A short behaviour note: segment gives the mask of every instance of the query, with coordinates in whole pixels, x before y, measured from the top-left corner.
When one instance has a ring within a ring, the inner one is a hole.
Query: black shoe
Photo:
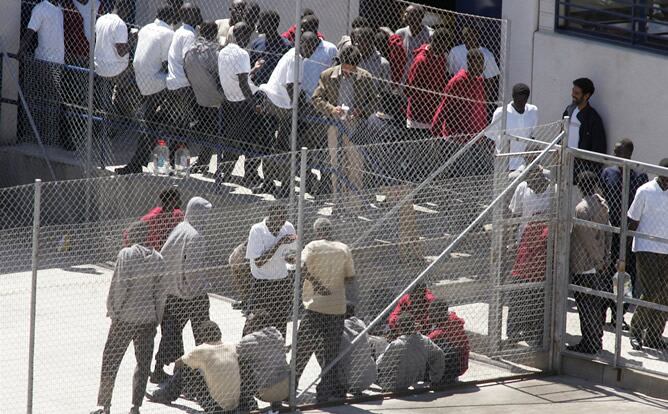
[[[590,346],[580,343],[574,345],[570,345],[566,347],[567,350],[573,352],[592,355],[597,353],[598,352],[603,348],[600,347]]]
[[[645,342],[644,346],[654,349],[659,350],[663,350],[668,349],[668,343],[667,343],[660,338],[658,339],[646,339]]]
[[[178,398],[171,395],[163,389],[158,389],[152,392],[146,392],[145,394],[148,400],[157,403],[166,404],[170,404]]]
[[[630,343],[633,349],[637,351],[641,351],[643,348],[643,343],[642,339],[637,336],[633,333],[631,333],[630,338]]]
[[[151,373],[150,378],[151,383],[156,384],[160,384],[166,381],[172,377],[169,374],[165,373],[164,369],[160,368],[156,368],[156,370]]]
[[[138,406],[134,406],[130,409],[129,414],[140,414],[140,411]]]

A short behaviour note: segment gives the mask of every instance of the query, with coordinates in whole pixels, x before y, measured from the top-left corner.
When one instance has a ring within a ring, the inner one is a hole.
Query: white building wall
[[[615,141],[623,137],[632,138],[636,144],[634,158],[644,162],[657,163],[661,158],[668,157],[668,117],[665,112],[668,107],[668,82],[666,78],[668,67],[668,57],[662,55],[554,32],[555,20],[555,0],[539,0],[539,8],[531,7],[534,2],[504,1],[503,16],[511,21],[511,35],[509,63],[509,86],[531,74],[532,102],[539,107],[541,122],[549,122],[560,118],[566,105],[571,102],[570,93],[573,80],[579,77],[590,77],[597,88],[591,102],[602,116],[608,137],[608,152],[610,152]]]
[[[2,14],[0,17],[0,52],[15,53],[18,51],[20,26],[21,4],[20,0],[3,0],[1,8]],[[16,106],[9,104],[2,104],[0,107],[0,145],[6,145],[16,143],[17,110]],[[4,58],[1,69],[2,71],[2,97],[15,100],[17,99],[16,77],[18,73],[18,62],[14,59]]]

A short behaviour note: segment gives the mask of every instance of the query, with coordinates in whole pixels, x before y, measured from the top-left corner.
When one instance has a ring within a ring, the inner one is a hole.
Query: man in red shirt
[[[407,86],[405,93],[408,98],[407,105],[407,121],[409,128],[415,128],[430,129],[435,114],[441,100],[440,92],[444,90],[448,84],[448,80],[446,68],[447,53],[451,42],[449,32],[444,29],[439,29],[434,32],[430,43],[420,46],[415,52],[415,57],[410,67],[408,75]]]
[[[295,40],[296,24],[293,24],[288,30],[281,34],[281,37],[287,39],[290,43],[294,44]],[[308,31],[312,31],[317,34],[319,39],[324,39],[324,35],[316,30],[311,27],[305,27],[302,24],[302,34]],[[306,17],[311,15],[316,16],[313,10],[307,8],[303,10],[302,17],[301,15],[302,21]]]
[[[181,201],[180,192],[175,188],[171,188],[162,191],[159,196],[160,202],[160,206],[154,208],[141,218],[140,220],[148,223],[149,227],[147,246],[153,248],[159,252],[172,230],[184,219],[184,212],[180,209]],[[124,234],[124,241],[127,246],[127,234]]]
[[[397,335],[398,323],[400,316],[406,312],[410,315],[418,327],[418,331],[424,334],[428,333],[430,329],[429,309],[430,305],[437,298],[424,284],[420,283],[414,288],[412,292],[401,297],[397,305],[388,318],[388,323],[391,333],[392,340]]]
[[[470,346],[469,339],[464,329],[465,321],[454,312],[449,311],[448,303],[441,301],[435,301],[431,303],[429,311],[433,325],[432,329],[427,336],[430,339],[443,350],[446,357],[445,372],[443,377],[440,383],[447,383],[454,382],[456,378],[462,375],[468,370],[469,362]]]
[[[432,121],[432,132],[433,136],[447,137],[455,142],[464,143],[468,142],[473,135],[483,130],[487,124],[487,112],[484,88],[484,80],[481,76],[484,68],[484,55],[477,49],[469,51],[467,55],[468,69],[462,69],[450,80],[444,90],[441,102],[437,109]]]

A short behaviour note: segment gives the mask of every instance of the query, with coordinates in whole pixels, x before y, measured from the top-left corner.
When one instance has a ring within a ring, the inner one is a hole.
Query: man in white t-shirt
[[[22,36],[19,51],[19,58],[25,61],[25,89],[29,103],[39,108],[33,115],[37,130],[43,143],[49,145],[61,145],[66,149],[74,151],[75,147],[67,138],[67,134],[60,132],[60,127],[65,125],[65,120],[62,116],[62,109],[59,104],[54,107],[53,102],[62,102],[61,75],[65,54],[63,16],[58,0],[48,1],[44,0],[34,6],[25,32]],[[34,55],[30,56],[29,49],[32,45],[37,36],[37,46],[34,51]]]
[[[192,3],[188,2],[183,4],[179,12],[182,25],[175,32],[168,54],[168,71],[166,82],[168,91],[165,108],[170,117],[173,139],[170,146],[170,158],[173,162],[174,149],[183,141],[177,137],[187,136],[190,124],[193,119],[196,102],[196,98],[185,72],[184,65],[185,55],[194,45],[197,37],[195,28],[203,22],[201,10]]]
[[[313,93],[318,85],[320,74],[325,70],[332,66],[338,53],[337,47],[333,43],[320,39],[316,36],[318,43],[314,51],[304,62],[302,87],[308,101],[312,97]],[[310,32],[317,33],[319,26],[319,20],[317,16],[310,15],[303,18],[302,23],[302,33]]]
[[[249,233],[246,254],[246,258],[250,260],[251,272],[253,279],[253,286],[250,293],[251,307],[254,320],[247,320],[244,330],[244,335],[248,334],[247,330],[249,326],[253,326],[255,330],[274,325],[285,338],[286,334],[286,324],[292,301],[292,287],[288,272],[288,262],[294,260],[297,237],[293,225],[287,221],[287,210],[284,204],[278,202],[271,206],[267,217],[262,221],[253,225]]]
[[[130,13],[129,3],[125,1],[119,1],[113,11],[98,18],[95,27],[95,37],[94,60],[96,77],[95,78],[95,87],[96,109],[101,112],[97,114],[103,119],[102,124],[98,126],[99,135],[95,143],[98,160],[103,167],[111,161],[111,131],[118,130],[113,126],[114,102],[114,90],[119,82],[121,74],[127,69],[129,61],[128,28],[124,21]]]
[[[509,208],[514,217],[522,217],[522,222],[518,226],[515,247],[516,255],[511,274],[513,282],[520,283],[543,280],[547,266],[547,234],[548,229],[545,215],[549,214],[554,198],[554,188],[550,181],[548,170],[538,167],[528,173],[525,181],[519,184],[513,195]],[[544,295],[540,289],[528,289],[508,297],[508,309],[507,332],[508,340],[512,342],[527,341],[531,346],[541,343],[543,335],[543,317]]]
[[[468,69],[467,60],[468,50],[477,49],[481,51],[484,57],[484,67],[482,75],[485,79],[489,79],[494,78],[500,75],[500,71],[495,58],[491,51],[486,48],[481,46],[479,42],[479,33],[475,28],[469,27],[465,27],[462,31],[463,43],[453,48],[448,55],[448,71],[453,76],[463,69]]]
[[[538,107],[527,103],[530,96],[530,88],[525,84],[519,83],[513,86],[512,95],[513,101],[506,106],[507,119],[506,128],[507,134],[523,138],[534,139],[533,134],[538,122]],[[500,107],[495,110],[491,124],[497,123],[488,130],[486,136],[496,142],[497,155],[501,152],[501,137],[500,133],[502,126],[503,107]],[[521,168],[525,165],[526,161],[523,156],[516,156],[508,159],[508,169],[510,172],[515,171]],[[525,152],[527,145],[525,141],[509,138],[510,142],[509,153]]]
[[[249,53],[245,50],[247,46],[254,29],[244,22],[239,22],[233,26],[235,33],[235,38],[229,41],[225,47],[218,54],[218,70],[220,82],[226,99],[222,107],[222,115],[225,123],[223,132],[224,138],[223,150],[225,154],[223,171],[219,171],[219,175],[225,175],[229,178],[239,154],[243,153],[249,158],[247,148],[244,144],[248,136],[248,124],[255,124],[255,112],[253,96],[257,89],[250,79],[251,70]]]
[[[632,203],[628,210],[629,230],[636,231],[641,234],[653,236],[668,240],[668,174],[660,176],[639,187]],[[642,291],[641,300],[661,305],[668,306],[668,243],[635,236],[633,240],[632,249],[636,255],[637,275]],[[630,339],[632,347],[636,350],[641,350],[644,346],[660,350],[668,349],[668,345],[662,338],[668,317],[666,313],[644,307],[638,305],[631,320]],[[660,167],[668,168],[668,158],[664,158],[659,162]]]
[[[217,324],[212,321],[207,321],[201,327],[204,343],[197,346],[176,361],[174,374],[164,387],[148,395],[149,400],[155,402],[169,404],[177,399],[182,393],[195,399],[199,405],[203,408],[205,413],[214,413],[229,412],[237,408],[240,396],[241,380],[238,357],[235,344],[225,344],[222,340],[222,334]]]
[[[288,51],[278,62],[267,83],[260,85],[260,93],[259,103],[261,115],[257,124],[257,131],[253,134],[267,147],[271,148],[274,154],[283,154],[290,151],[291,112],[293,105],[293,95],[295,80],[295,59],[299,59],[301,68],[297,82],[302,82],[304,71],[304,60],[312,56],[320,40],[314,32],[304,32],[301,37],[299,54],[294,47]],[[264,193],[271,192],[280,197],[287,197],[289,188],[289,177],[287,159],[279,160],[274,156],[262,163],[265,177],[264,183],[253,190]],[[274,179],[283,181],[280,192],[275,189],[273,183]],[[304,91],[301,89],[300,102],[304,101]]]
[[[220,19],[216,20],[215,22],[218,27],[218,41],[221,46],[225,46],[231,38],[229,32],[234,25],[244,20],[247,4],[245,0],[233,0],[229,8],[230,18]]]
[[[158,110],[165,100],[166,91],[167,62],[169,49],[174,35],[171,25],[176,19],[170,6],[163,6],[158,9],[155,21],[146,25],[139,30],[136,50],[134,54],[133,65],[136,82],[142,97],[142,108],[143,118],[147,124],[147,128],[143,131],[134,154],[130,162],[124,167],[116,169],[117,174],[142,173],[142,166],[148,166],[155,138],[159,132],[157,130],[160,123]]]

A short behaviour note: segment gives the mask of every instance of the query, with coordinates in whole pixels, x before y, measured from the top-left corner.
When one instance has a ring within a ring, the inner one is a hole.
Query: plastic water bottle
[[[175,169],[177,176],[184,177],[188,178],[190,170],[190,152],[185,144],[181,144],[178,148],[175,153]]]
[[[632,292],[631,279],[629,273],[622,273],[616,272],[613,278],[613,294],[617,295],[619,279],[621,276],[623,279],[623,296],[627,297],[631,297]]]
[[[164,140],[159,140],[156,146],[153,151],[153,170],[154,174],[159,175],[169,175],[170,170],[169,157],[169,148]]]

